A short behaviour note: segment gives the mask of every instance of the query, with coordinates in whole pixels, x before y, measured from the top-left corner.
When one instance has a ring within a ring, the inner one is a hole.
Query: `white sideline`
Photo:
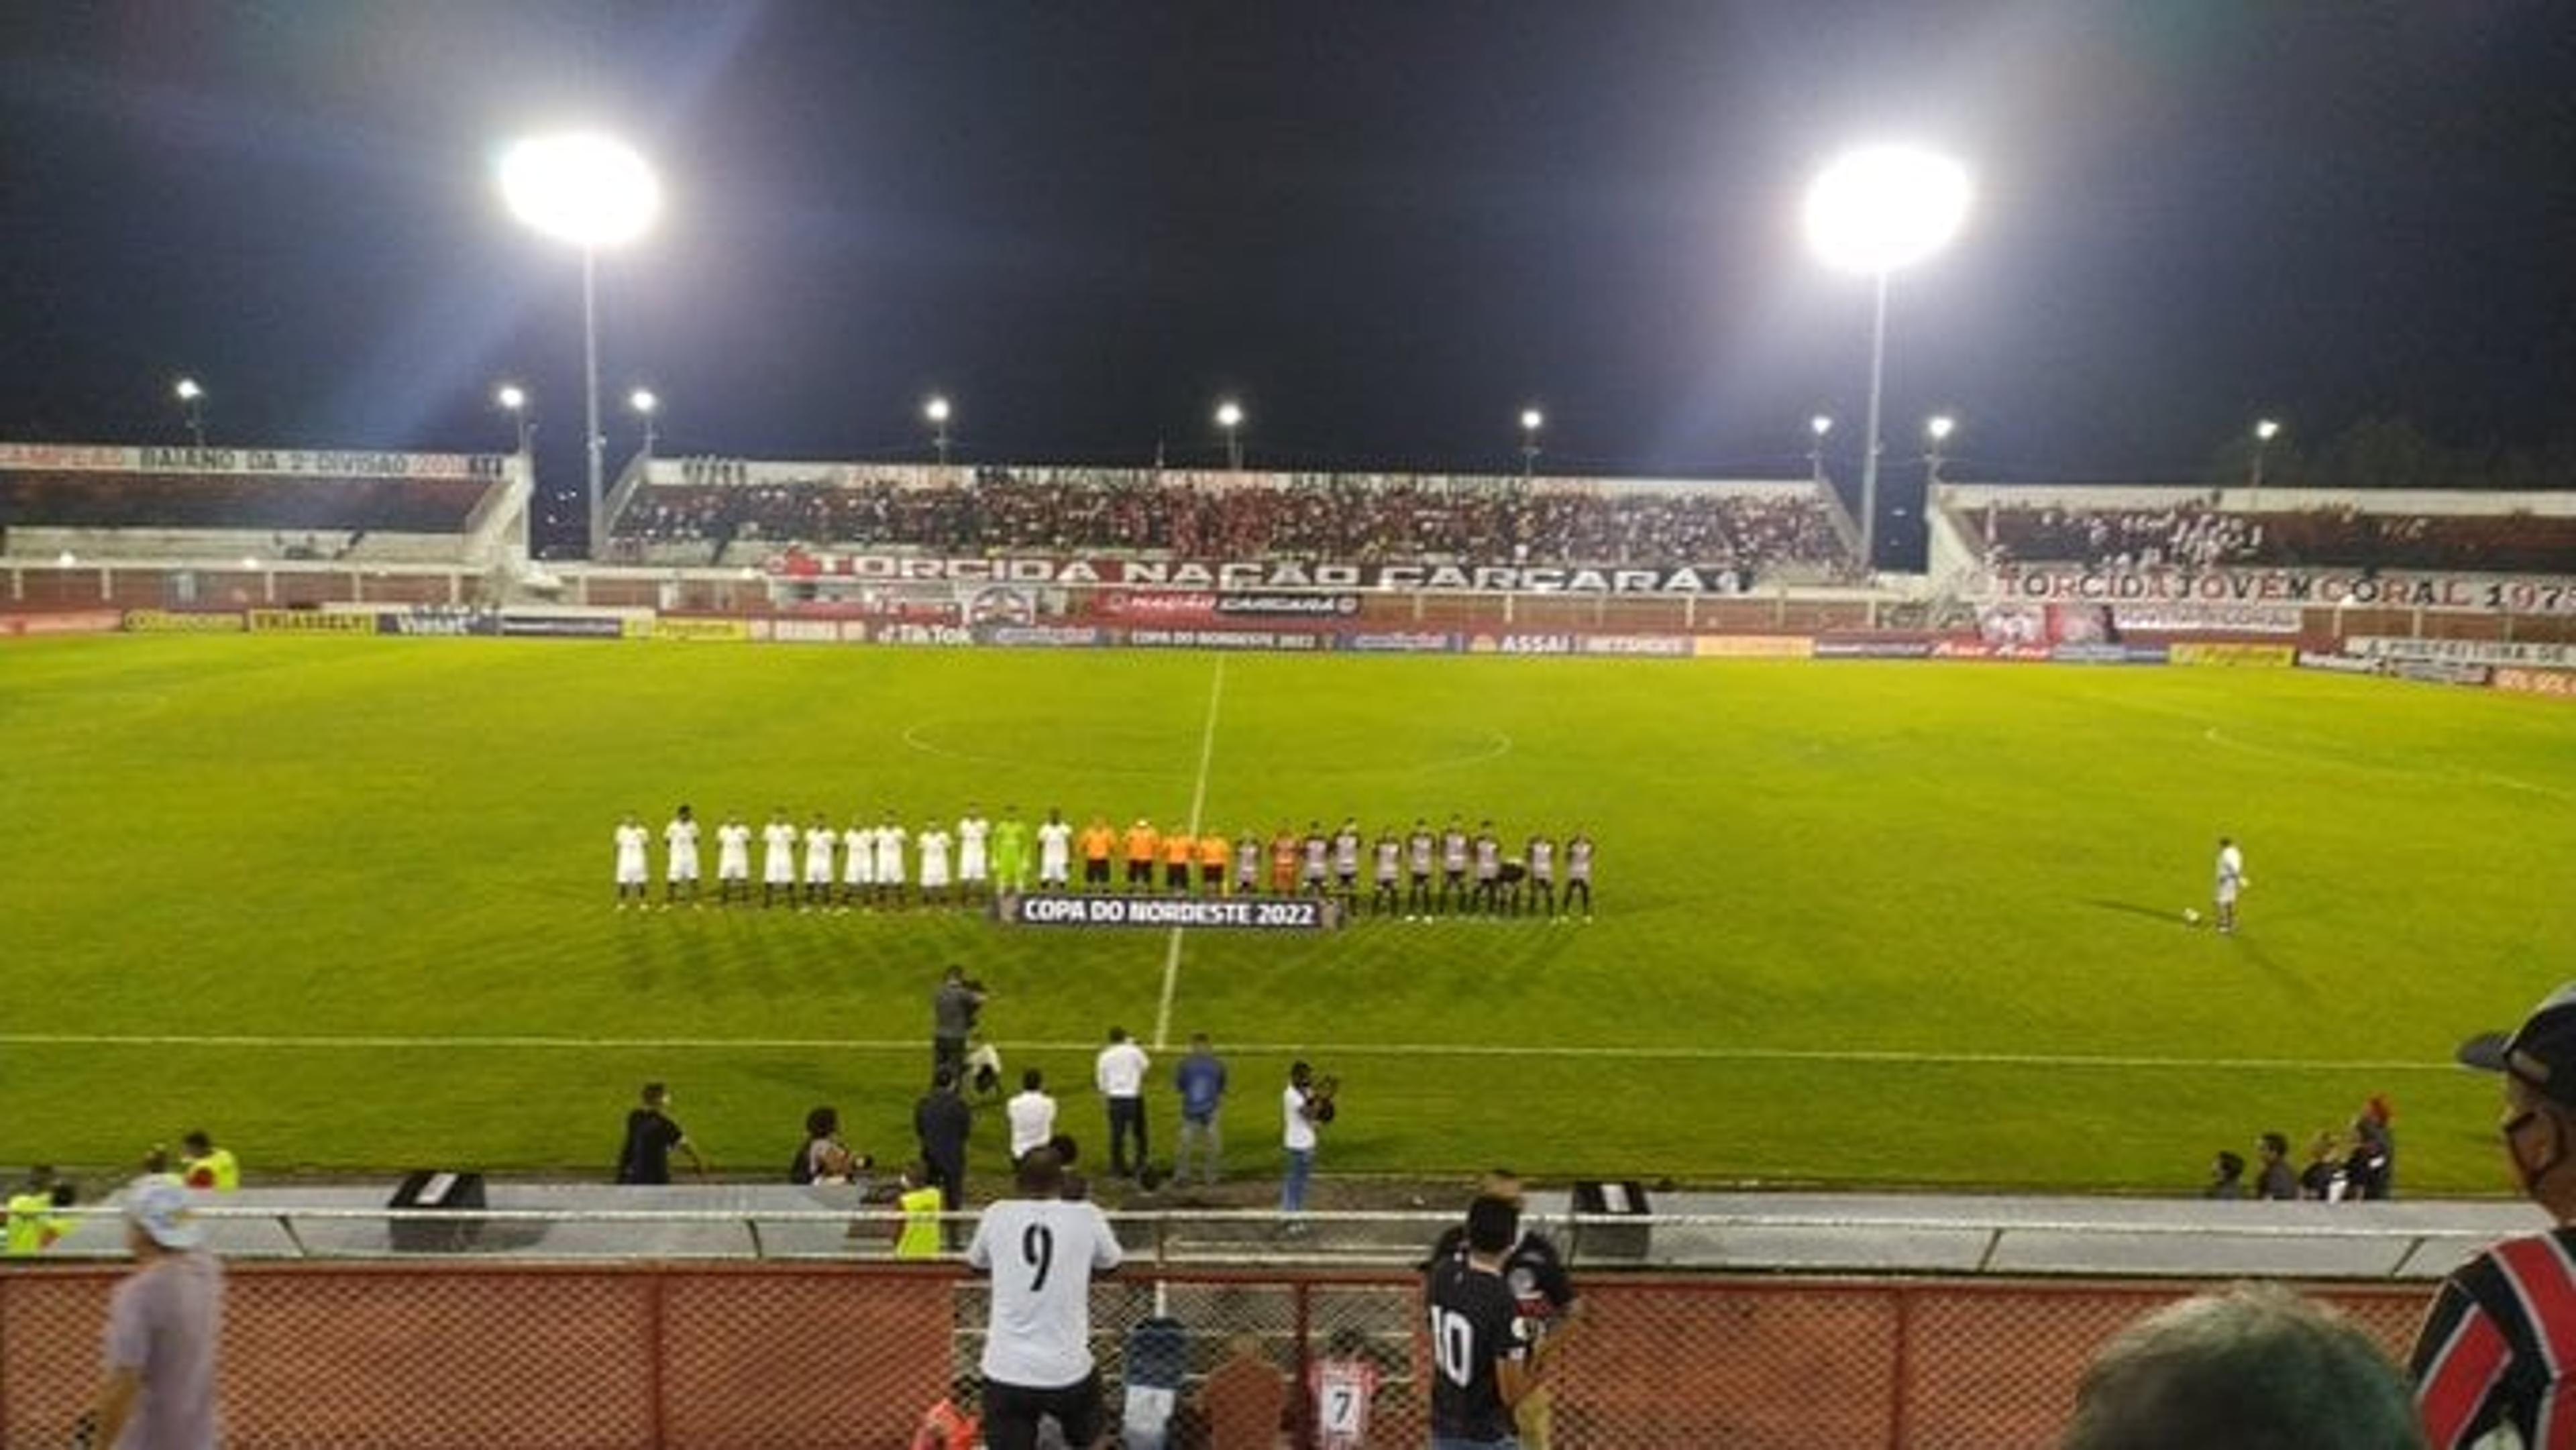
[[[1246,1054],[1328,1054],[1338,1058],[1429,1057],[1707,1062],[1986,1066],[2058,1069],[2309,1071],[2392,1073],[2461,1072],[2448,1060],[2251,1058],[1770,1048],[1398,1043],[1234,1042],[1228,1050]],[[439,1036],[380,1035],[0,1033],[0,1046],[194,1047],[317,1050],[477,1049],[547,1051],[798,1051],[918,1054],[924,1044],[918,1039],[688,1038],[471,1035]],[[1093,1051],[1096,1040],[1031,1040],[996,1044],[1017,1051]]]
[[[1186,830],[1195,844],[1200,833],[1205,795],[1208,782],[1224,673],[1225,655],[1217,655]],[[1152,1046],[1157,1053],[1168,1047],[1168,1034],[1185,931],[1175,926],[1169,935]]]

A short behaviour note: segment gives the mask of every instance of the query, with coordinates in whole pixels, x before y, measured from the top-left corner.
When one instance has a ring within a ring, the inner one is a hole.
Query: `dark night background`
[[[503,450],[510,434],[487,400],[504,376],[537,394],[548,486],[575,480],[579,377],[577,260],[502,211],[489,163],[505,138],[575,122],[620,132],[655,160],[669,198],[660,228],[602,264],[603,387],[648,382],[666,398],[665,451],[832,458],[926,453],[916,407],[934,387],[955,396],[963,458],[1126,461],[1211,458],[1210,403],[1239,389],[1254,463],[1510,469],[1522,403],[1547,409],[1549,463],[1570,470],[1778,476],[1802,472],[1809,412],[1839,414],[1840,469],[1856,469],[1869,289],[1810,260],[1797,226],[1802,188],[1829,155],[1866,138],[1922,139],[1970,161],[1981,195],[1963,239],[1894,283],[1888,455],[1910,455],[1926,412],[1959,412],[1953,479],[2173,480],[2212,477],[2256,414],[2277,413],[2301,446],[2395,417],[2456,449],[2565,453],[2576,356],[2576,17],[2547,0],[2440,3],[1791,3],[375,3],[242,3],[15,4],[0,19],[0,438],[171,442],[185,437],[168,387],[182,370],[204,380],[215,442]],[[620,409],[611,455],[634,445]]]

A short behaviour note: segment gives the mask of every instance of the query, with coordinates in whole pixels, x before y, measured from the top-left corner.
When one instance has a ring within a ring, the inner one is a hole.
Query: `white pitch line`
[[[1231,1052],[1253,1055],[1305,1054],[1341,1058],[1416,1057],[1830,1064],[2215,1071],[2313,1071],[2399,1073],[2463,1072],[2448,1060],[2239,1058],[1772,1048],[1394,1043],[1242,1042],[1229,1044]],[[4,1033],[0,1046],[148,1048],[186,1047],[313,1050],[794,1051],[883,1054],[919,1053],[918,1039],[682,1038],[618,1038],[471,1035],[449,1036],[348,1035]],[[1092,1051],[1096,1040],[997,1042],[1012,1051]]]
[[[1205,794],[1209,778],[1226,656],[1217,655],[1187,825],[1188,833],[1194,842],[1200,833]],[[1173,927],[1169,935],[1153,1043],[1156,1052],[1166,1049],[1184,936],[1183,928]]]

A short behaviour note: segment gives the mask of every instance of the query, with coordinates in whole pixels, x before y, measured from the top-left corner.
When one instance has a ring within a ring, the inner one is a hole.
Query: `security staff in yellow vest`
[[[215,1147],[207,1133],[201,1129],[189,1132],[183,1139],[184,1153],[180,1161],[181,1176],[187,1187],[200,1191],[230,1193],[238,1190],[240,1178],[239,1162],[229,1150]]]
[[[8,1257],[26,1257],[38,1254],[69,1232],[73,1222],[57,1211],[75,1202],[74,1185],[56,1182],[53,1168],[41,1165],[32,1169],[23,1190],[6,1201],[5,1252]]]
[[[928,1259],[937,1257],[942,1249],[941,1213],[943,1208],[943,1195],[926,1162],[907,1164],[897,1202],[903,1216],[894,1252],[898,1259]]]

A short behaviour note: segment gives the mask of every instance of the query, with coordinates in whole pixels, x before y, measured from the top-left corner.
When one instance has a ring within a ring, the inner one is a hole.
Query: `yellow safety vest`
[[[10,1257],[34,1256],[68,1231],[70,1220],[54,1213],[51,1194],[38,1192],[16,1195],[8,1199],[6,1207],[5,1252]]]
[[[905,1217],[895,1248],[896,1257],[903,1259],[925,1259],[937,1257],[941,1251],[941,1225],[939,1216],[943,1206],[942,1191],[934,1185],[906,1191],[899,1197],[899,1205]]]
[[[183,1157],[181,1161],[182,1179],[189,1187],[221,1193],[238,1191],[240,1175],[238,1161],[230,1150],[218,1147],[201,1157]]]

